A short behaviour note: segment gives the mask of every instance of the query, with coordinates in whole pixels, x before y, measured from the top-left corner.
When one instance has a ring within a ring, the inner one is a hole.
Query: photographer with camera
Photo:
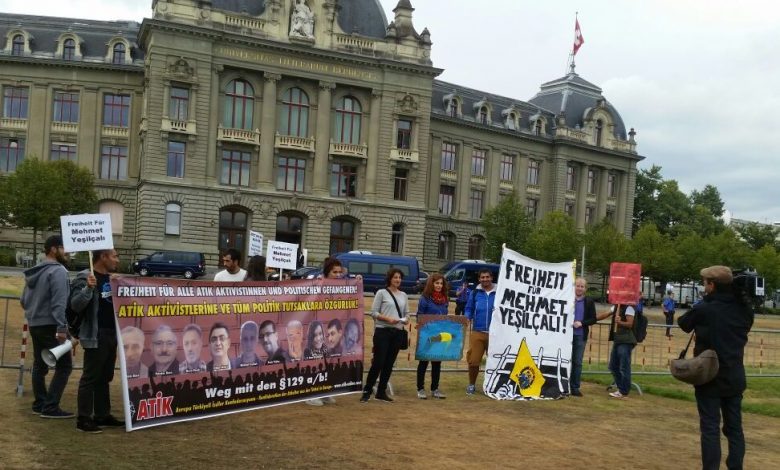
[[[695,305],[678,320],[678,324],[684,332],[695,331],[694,357],[709,349],[716,350],[720,369],[712,381],[694,387],[700,421],[700,437],[703,469],[719,469],[721,454],[719,431],[721,414],[723,418],[723,432],[728,441],[727,467],[731,469],[742,469],[745,445],[741,416],[742,394],[746,387],[746,380],[743,362],[744,350],[754,317],[751,302],[738,279],[734,277],[730,268],[723,266],[711,266],[701,270],[705,294],[703,301]]]

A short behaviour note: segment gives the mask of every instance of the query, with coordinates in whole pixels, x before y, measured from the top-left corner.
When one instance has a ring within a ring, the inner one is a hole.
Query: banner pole
[[[90,272],[93,276],[94,274],[93,255],[93,254],[91,250],[89,252],[88,250],[88,255],[90,268]]]

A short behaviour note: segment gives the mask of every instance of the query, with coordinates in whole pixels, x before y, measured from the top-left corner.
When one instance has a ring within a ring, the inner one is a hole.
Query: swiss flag
[[[573,55],[576,55],[579,49],[584,43],[584,38],[581,32],[580,26],[577,19],[575,22],[575,36],[573,46]]]

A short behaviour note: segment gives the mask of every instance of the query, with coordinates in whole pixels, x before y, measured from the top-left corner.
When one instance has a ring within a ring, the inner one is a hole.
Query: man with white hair
[[[144,348],[145,336],[142,330],[133,326],[127,326],[121,330],[121,336],[123,345],[127,375],[128,379],[140,377],[149,377],[148,367],[141,362],[141,358]]]
[[[303,356],[303,326],[301,322],[297,320],[292,320],[287,324],[286,333],[288,344],[288,351],[289,355],[292,360],[301,360]]]
[[[257,323],[253,321],[248,321],[242,324],[240,332],[240,355],[232,359],[232,368],[249,367],[254,367],[262,365],[263,361],[256,353],[256,349],[258,342],[258,337],[259,329]]]
[[[160,325],[154,332],[152,340],[152,350],[154,358],[154,363],[149,369],[149,377],[155,377],[160,376],[175,375],[179,373],[179,364],[176,358],[177,352],[178,340],[176,335],[168,325]]]

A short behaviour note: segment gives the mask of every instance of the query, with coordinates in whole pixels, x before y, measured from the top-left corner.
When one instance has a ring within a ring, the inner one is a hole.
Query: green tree
[[[712,216],[717,218],[722,216],[724,212],[724,204],[717,188],[709,184],[708,184],[700,191],[694,190],[691,192],[690,201],[693,206],[703,206]]]
[[[709,255],[710,257],[705,266],[716,265],[723,265],[731,267],[733,269],[741,269],[749,266],[752,260],[752,253],[748,244],[741,240],[737,234],[728,227],[724,231],[707,239],[710,248]]]
[[[768,296],[776,289],[780,288],[780,253],[773,247],[769,245],[765,246],[754,252],[752,258],[752,264],[759,276],[765,277],[765,291]]]
[[[780,230],[776,227],[770,225],[753,222],[749,222],[745,224],[733,226],[735,230],[748,245],[756,251],[767,245],[770,245],[779,248],[776,241]]]
[[[485,212],[482,223],[486,238],[485,254],[488,259],[500,261],[503,244],[514,251],[523,252],[534,224],[527,216],[525,206],[518,201],[514,192],[502,199],[499,204]]]
[[[688,229],[697,233],[704,237],[715,235],[722,232],[726,227],[723,221],[718,217],[713,216],[705,206],[701,205],[694,205],[691,210],[690,217],[687,223],[683,225],[678,225],[674,231],[675,235],[683,233]]]
[[[712,259],[712,252],[706,239],[696,232],[692,230],[688,230],[676,237],[672,245],[676,254],[676,265],[669,279],[682,283],[698,280],[700,270],[709,265],[707,260]]]
[[[677,256],[671,239],[668,235],[661,233],[653,223],[647,223],[641,226],[629,244],[629,253],[630,261],[642,264],[642,274],[662,283],[671,278],[674,274],[675,267],[677,263]]]
[[[545,215],[542,220],[535,225],[527,241],[526,255],[535,259],[548,262],[556,262],[571,261],[578,257],[582,243],[581,236],[577,230],[574,219],[560,211],[553,211]]]
[[[633,226],[632,233],[636,233],[641,225],[647,221],[653,220],[657,209],[656,200],[658,190],[663,180],[660,166],[654,165],[648,170],[640,170],[636,175],[635,198],[634,203]]]
[[[97,198],[93,188],[94,178],[88,170],[81,169],[71,162],[43,162],[33,158],[27,158],[17,167],[15,172],[4,178],[0,190],[4,196],[2,215],[5,222],[20,228],[28,228],[33,230],[33,249],[37,254],[38,233],[45,230],[55,230],[59,228],[61,215],[91,212],[95,210]]]
[[[609,219],[605,218],[600,222],[589,227],[584,237],[584,244],[586,248],[585,261],[585,268],[588,272],[597,273],[604,277],[608,276],[612,262],[617,262],[624,261],[627,253],[629,243],[625,236],[617,230]]]
[[[680,190],[677,181],[673,180],[665,180],[660,185],[658,189],[656,201],[656,211],[649,221],[655,223],[661,233],[674,234],[678,231],[681,226],[685,226],[691,219],[691,208],[688,197]]]

